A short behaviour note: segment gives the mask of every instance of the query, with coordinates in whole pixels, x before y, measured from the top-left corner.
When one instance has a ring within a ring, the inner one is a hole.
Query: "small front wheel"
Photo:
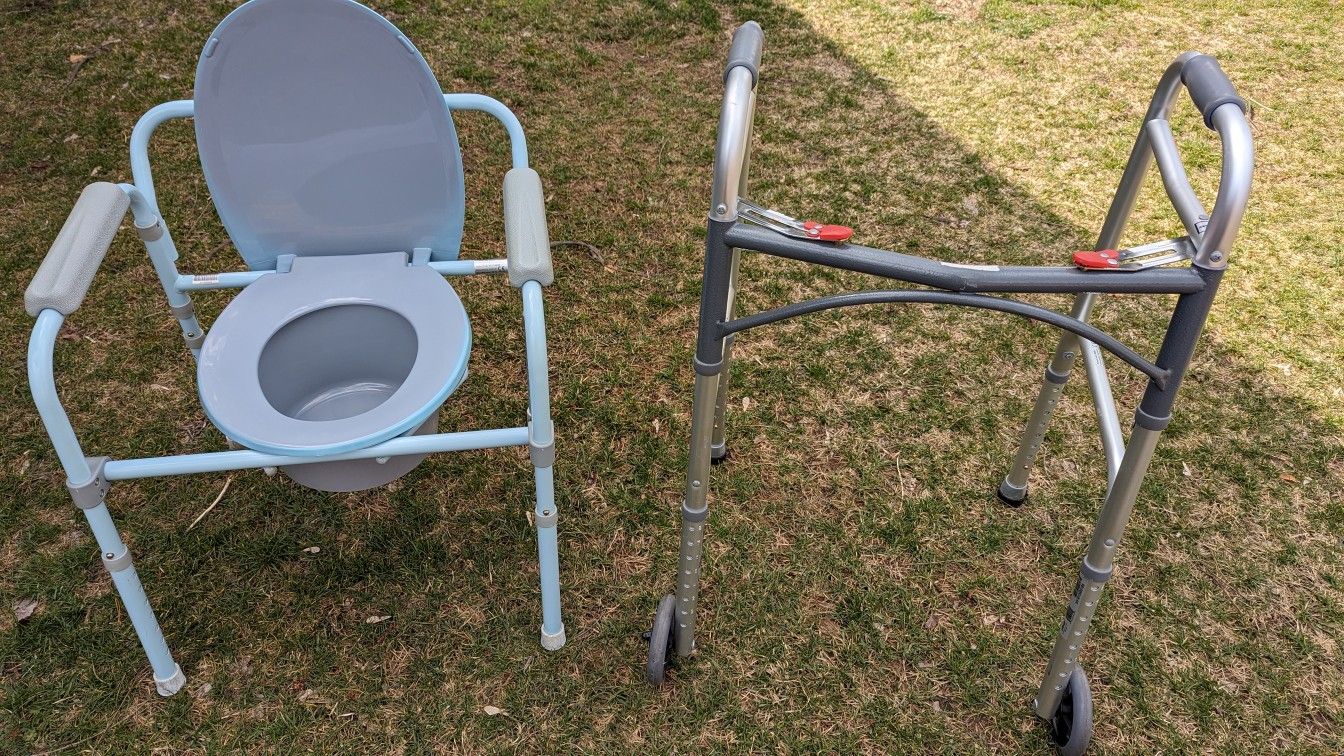
[[[1089,683],[1081,664],[1076,663],[1057,709],[1049,724],[1051,739],[1061,756],[1081,756],[1085,751],[1091,739],[1093,727],[1093,709]]]
[[[664,596],[659,602],[652,628],[644,635],[649,643],[646,668],[646,679],[651,685],[658,686],[664,684],[666,668],[669,662],[674,659],[676,640],[674,616],[675,612],[675,596],[670,594]]]

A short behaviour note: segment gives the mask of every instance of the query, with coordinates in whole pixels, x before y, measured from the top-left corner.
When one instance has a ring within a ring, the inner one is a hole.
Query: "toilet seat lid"
[[[406,433],[422,424],[465,378],[472,335],[465,308],[447,280],[426,265],[407,265],[404,254],[296,258],[292,272],[264,275],[233,299],[210,328],[198,358],[197,381],[202,406],[213,424],[225,435],[248,448],[267,453],[302,457],[325,456],[364,448]],[[413,330],[412,366],[386,398],[364,412],[336,419],[313,419],[287,405],[288,415],[271,401],[290,386],[325,386],[328,375],[295,375],[307,370],[340,371],[352,358],[334,345],[349,332],[327,330],[324,338],[305,342],[291,337],[274,347],[294,350],[300,362],[285,361],[286,373],[267,375],[262,355],[286,326],[308,316],[351,306],[375,307],[401,327]]]
[[[210,35],[197,65],[194,99],[196,137],[205,178],[223,224],[250,269],[273,269],[278,255],[364,254],[430,248],[435,259],[456,259],[462,236],[464,197],[461,157],[453,123],[438,83],[419,51],[388,20],[352,0],[251,0],[232,11]]]

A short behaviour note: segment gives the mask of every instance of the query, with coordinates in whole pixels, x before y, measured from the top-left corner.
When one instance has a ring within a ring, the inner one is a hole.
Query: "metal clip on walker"
[[[839,243],[847,240],[853,236],[853,230],[845,226],[830,224],[824,224],[810,220],[799,220],[779,212],[755,204],[744,198],[738,198],[738,213],[740,218],[791,237]]]
[[[1170,239],[1118,250],[1108,249],[1074,252],[1073,259],[1075,266],[1085,270],[1101,270],[1131,272],[1192,259],[1195,252],[1195,246],[1189,236]]]

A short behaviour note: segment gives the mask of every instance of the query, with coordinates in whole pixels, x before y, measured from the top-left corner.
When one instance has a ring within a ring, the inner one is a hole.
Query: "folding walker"
[[[1051,738],[1064,754],[1081,754],[1092,734],[1092,708],[1087,679],[1078,656],[1159,436],[1171,419],[1171,410],[1227,263],[1246,205],[1251,184],[1253,149],[1244,103],[1213,58],[1190,52],[1178,56],[1161,77],[1094,250],[1074,254],[1074,267],[967,266],[847,243],[849,228],[797,220],[746,201],[747,169],[763,33],[755,22],[746,23],[735,32],[725,73],[725,92],[718,131],[694,367],[696,373],[676,591],[660,600],[649,638],[647,678],[661,685],[668,661],[693,654],[710,466],[726,458],[724,413],[733,339],[742,331],[820,310],[875,303],[936,303],[993,310],[1044,322],[1063,331],[1012,466],[997,492],[1003,502],[1014,507],[1026,502],[1028,473],[1077,355],[1081,353],[1097,412],[1108,471],[1108,490],[1033,709],[1050,726]],[[837,294],[740,317],[734,313],[739,253],[744,250],[880,276],[925,287]],[[1179,294],[1156,360],[1152,362],[1086,321],[1100,294]],[[1166,116],[1182,84],[1222,145],[1221,178],[1214,209],[1207,214],[1190,186]],[[1165,190],[1188,235],[1118,250],[1118,242],[1152,158],[1156,159]],[[1101,353],[1102,348],[1149,377],[1127,443],[1122,434]],[[1068,316],[993,293],[1071,293],[1076,296]]]
[[[84,514],[150,663],[159,694],[169,696],[185,684],[105,502],[111,481],[256,468],[279,469],[304,486],[327,491],[354,491],[385,484],[409,472],[427,453],[527,445],[534,469],[542,612],[541,644],[552,651],[566,643],[561,617],[553,475],[554,447],[549,402],[542,288],[553,280],[541,182],[528,163],[526,143],[518,119],[500,102],[478,94],[444,94],[417,48],[387,20],[351,0],[252,0],[231,12],[210,35],[198,63],[194,99],[163,103],[142,116],[131,135],[132,184],[94,183],[84,190],[25,294],[26,310],[37,318],[27,356],[32,395],[68,479],[69,492]],[[62,321],[79,307],[129,207],[196,366],[202,407],[235,450],[128,460],[86,457],[55,391],[52,355]],[[463,304],[444,277],[503,272],[522,295],[530,421],[516,427],[438,433],[438,409],[465,377],[472,333]],[[221,220],[250,270],[202,275],[179,274],[176,249],[158,208],[148,157],[149,137],[166,120],[193,117],[202,167]],[[513,164],[503,186],[507,260],[458,260],[464,217],[463,170],[451,110],[485,111],[500,121],[510,137]],[[188,291],[241,288],[207,334],[197,320]]]

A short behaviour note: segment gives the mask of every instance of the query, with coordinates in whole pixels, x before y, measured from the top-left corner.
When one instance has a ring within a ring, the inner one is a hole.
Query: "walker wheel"
[[[1093,710],[1089,684],[1081,664],[1076,663],[1057,709],[1049,723],[1050,737],[1061,756],[1081,756],[1088,746],[1093,730]]]
[[[646,679],[651,685],[660,686],[664,683],[666,667],[675,657],[676,636],[674,619],[675,609],[675,596],[670,594],[663,596],[658,605],[652,629],[644,634],[644,638],[649,642],[646,670]]]

